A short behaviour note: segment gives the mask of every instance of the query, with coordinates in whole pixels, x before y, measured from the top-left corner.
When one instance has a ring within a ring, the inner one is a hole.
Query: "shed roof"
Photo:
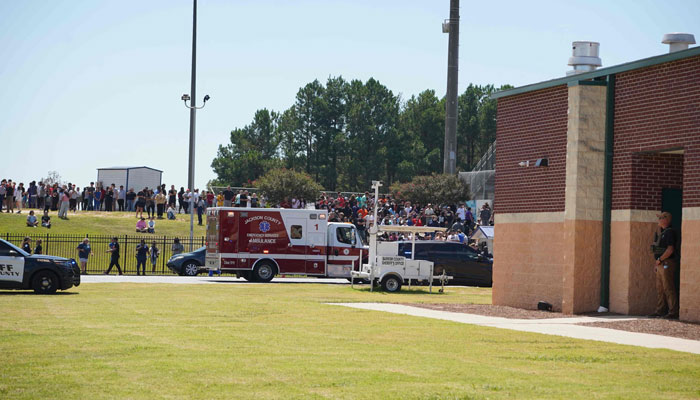
[[[112,166],[114,167],[97,168],[98,172],[100,170],[121,170],[142,169],[148,169],[160,172],[162,173],[163,171],[151,167],[143,166]]]

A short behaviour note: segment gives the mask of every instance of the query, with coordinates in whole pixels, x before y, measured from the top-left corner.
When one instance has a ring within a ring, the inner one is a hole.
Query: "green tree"
[[[389,89],[371,77],[365,84],[357,80],[351,81],[348,88],[348,95],[347,136],[348,144],[346,148],[349,159],[348,166],[341,182],[344,187],[350,190],[363,190],[370,186],[372,180],[380,179],[391,183],[396,173],[397,164],[389,155],[389,151],[400,151],[398,140],[398,122],[400,101]]]
[[[400,181],[409,181],[414,175],[423,175],[442,171],[443,162],[444,140],[445,103],[436,96],[434,90],[427,90],[416,96],[412,96],[403,106],[400,117],[400,124],[398,145],[400,146],[400,154],[404,156],[398,162],[396,179]]]
[[[234,129],[230,134],[230,143],[225,146],[220,145],[217,152],[217,157],[213,160],[211,165],[217,175],[218,181],[237,186],[246,186],[270,169],[281,165],[281,161],[277,155],[280,141],[275,126],[278,116],[275,112],[271,112],[266,109],[256,111],[253,122],[241,129]]]
[[[291,198],[304,199],[311,201],[315,200],[322,188],[318,183],[307,174],[284,168],[278,168],[270,170],[253,184],[267,197],[269,203],[276,204],[280,204],[284,199],[291,200]]]
[[[471,196],[468,184],[456,175],[448,174],[431,174],[433,175],[416,176],[411,182],[405,183],[395,183],[390,188],[393,197],[398,199],[410,201],[425,205],[429,203],[436,204],[456,204],[468,200]]]
[[[324,88],[317,79],[299,90],[296,96],[295,108],[299,123],[298,130],[298,138],[301,142],[304,150],[306,166],[305,167],[306,172],[318,180],[319,176],[318,166],[319,162],[316,152],[316,148],[321,132],[323,109],[322,96]]]

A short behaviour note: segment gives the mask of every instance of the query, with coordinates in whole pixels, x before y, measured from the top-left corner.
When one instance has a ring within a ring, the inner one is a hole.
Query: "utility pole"
[[[456,160],[457,144],[456,136],[457,132],[458,70],[459,28],[459,0],[450,0],[450,18],[443,23],[443,32],[449,33],[447,83],[445,136],[444,145],[444,165],[443,172],[446,174],[456,174]]]
[[[189,208],[190,214],[190,251],[193,251],[194,209],[194,182],[195,146],[196,108],[191,106],[190,111],[189,153],[188,183],[188,187],[190,191],[190,204]],[[192,47],[191,91],[190,95],[193,100],[196,99],[196,43],[197,21],[197,0],[193,0],[193,24]]]

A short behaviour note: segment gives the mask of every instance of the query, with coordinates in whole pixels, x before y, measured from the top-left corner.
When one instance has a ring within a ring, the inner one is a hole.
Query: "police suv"
[[[36,294],[54,294],[58,289],[64,290],[80,285],[80,270],[75,260],[45,255],[31,255],[7,241],[0,239],[0,289],[33,289]]]

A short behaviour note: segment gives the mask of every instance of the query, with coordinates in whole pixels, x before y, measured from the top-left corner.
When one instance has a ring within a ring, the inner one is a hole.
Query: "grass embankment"
[[[135,227],[137,220],[134,212],[107,212],[79,211],[75,214],[69,211],[68,216],[69,220],[63,220],[58,218],[57,212],[53,211],[49,213],[51,217],[52,227],[48,229],[40,227],[36,228],[27,227],[25,222],[30,210],[24,209],[21,214],[8,214],[4,212],[0,215],[0,233],[36,234],[37,232],[55,234],[67,234],[112,235],[119,236],[136,234]],[[156,235],[179,236],[189,236],[190,216],[185,214],[178,214],[176,220],[156,220]],[[200,237],[204,235],[205,227],[197,225],[197,216],[195,215],[194,235]],[[39,221],[43,214],[38,210],[34,210]]]
[[[511,331],[387,313],[359,310],[323,304],[354,301],[490,303],[491,289],[451,288],[444,294],[428,294],[423,288],[394,294],[352,289],[347,285],[289,284],[254,285],[205,285],[86,284],[58,296],[21,295],[0,291],[0,353],[4,362],[0,375],[0,398],[128,398],[139,399],[166,398],[305,398],[428,398],[432,399],[523,398],[700,398],[700,359],[698,355]]]

